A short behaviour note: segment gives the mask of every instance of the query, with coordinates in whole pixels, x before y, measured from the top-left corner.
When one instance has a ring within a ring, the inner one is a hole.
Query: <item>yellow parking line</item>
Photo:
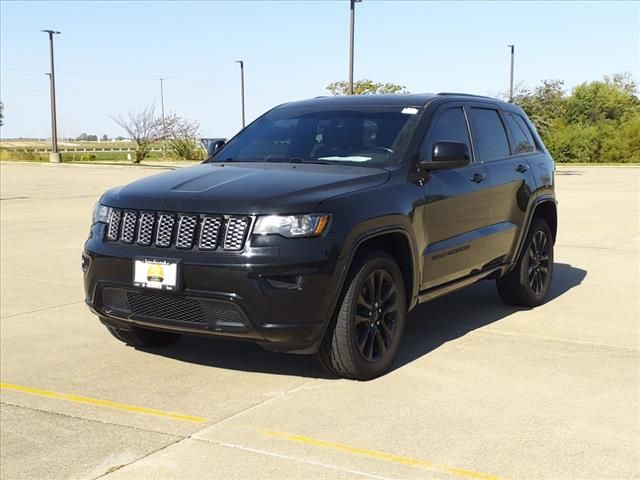
[[[61,393],[24,386],[6,383],[0,383],[0,389],[6,390],[10,390],[33,395],[51,398],[101,407],[115,409],[132,413],[136,413],[167,418],[178,421],[194,423],[202,423],[208,420],[203,417],[189,415],[170,412],[105,400],[69,394]]]
[[[492,475],[440,464],[425,460],[368,449],[355,447],[344,444],[317,439],[301,435],[261,429],[262,433],[270,437],[283,439],[295,442],[313,446],[336,450],[352,454],[412,467],[422,468],[463,478],[471,478],[481,480],[499,480],[499,477]]]

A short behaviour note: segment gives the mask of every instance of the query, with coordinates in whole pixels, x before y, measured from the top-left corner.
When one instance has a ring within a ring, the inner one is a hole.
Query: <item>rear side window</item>
[[[511,133],[513,144],[512,146],[514,153],[526,153],[536,151],[535,142],[531,133],[531,132],[522,117],[516,114],[508,113],[505,116],[507,125]]]
[[[421,148],[421,158],[428,160],[432,159],[433,145],[438,142],[454,142],[466,144],[471,152],[469,134],[465,116],[462,108],[452,108],[445,111],[437,117],[426,142],[424,142]]]
[[[492,109],[480,108],[471,108],[472,125],[481,161],[490,161],[506,157],[510,155],[510,150],[506,133],[503,124],[497,111]]]

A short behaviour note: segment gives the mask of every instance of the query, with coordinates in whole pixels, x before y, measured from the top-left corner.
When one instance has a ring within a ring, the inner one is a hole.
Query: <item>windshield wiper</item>
[[[269,158],[265,159],[266,162],[275,163],[303,163],[324,164],[330,164],[330,162],[322,160],[314,159],[306,159],[299,157],[279,157],[277,158]]]

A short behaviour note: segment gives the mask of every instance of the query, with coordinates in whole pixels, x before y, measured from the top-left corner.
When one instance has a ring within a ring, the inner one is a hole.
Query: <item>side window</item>
[[[514,153],[526,153],[535,151],[535,142],[531,133],[528,127],[522,118],[518,115],[511,113],[507,113],[505,116],[507,124],[512,136],[513,142],[512,146]]]
[[[467,145],[471,151],[469,136],[465,115],[462,108],[452,108],[440,113],[421,147],[420,156],[426,160],[430,160],[433,152],[433,145],[438,142],[444,142],[442,141],[463,143]]]
[[[363,125],[363,139],[362,144],[363,148],[376,148],[376,140],[378,125],[374,120],[365,119]]]
[[[510,150],[506,133],[503,124],[497,111],[493,109],[483,108],[471,108],[472,126],[478,149],[481,161],[490,161],[506,157],[510,155]]]

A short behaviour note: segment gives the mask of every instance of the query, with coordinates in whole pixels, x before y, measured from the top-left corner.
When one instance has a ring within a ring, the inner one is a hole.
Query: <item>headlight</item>
[[[321,235],[325,230],[328,224],[330,216],[327,214],[308,214],[304,215],[292,215],[284,216],[276,215],[262,216],[257,219],[253,234],[277,234],[289,238],[312,237]]]
[[[112,210],[111,207],[108,207],[97,202],[94,208],[92,222],[93,224],[98,223],[108,223],[110,215]]]

